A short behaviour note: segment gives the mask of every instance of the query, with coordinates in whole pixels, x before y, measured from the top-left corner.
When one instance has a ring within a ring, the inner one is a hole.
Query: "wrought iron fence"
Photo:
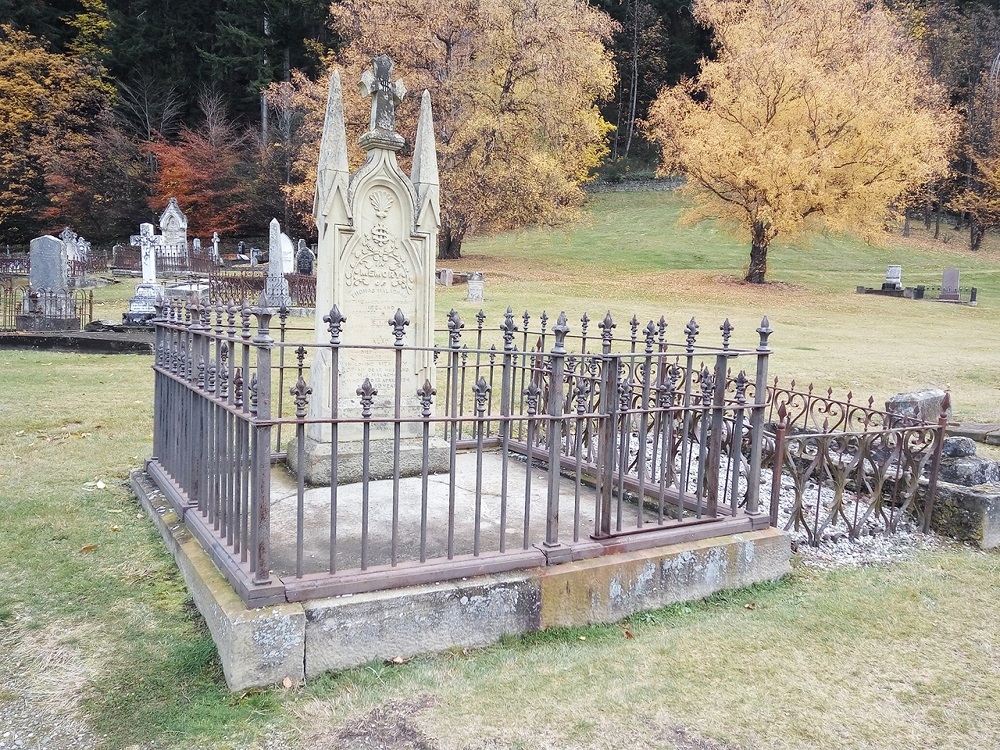
[[[0,284],[0,331],[8,332],[17,330],[17,316],[31,316],[38,319],[52,321],[67,321],[79,319],[81,329],[93,319],[93,290],[34,290],[27,287]]]
[[[852,540],[869,533],[894,533],[904,519],[915,518],[926,533],[929,528],[946,421],[943,416],[936,425],[875,409],[873,397],[858,404],[850,391],[843,400],[834,398],[832,388],[817,394],[812,385],[798,391],[793,380],[788,387],[780,387],[776,378],[769,390],[769,436],[765,443],[765,466],[772,471],[770,516],[773,525],[789,530],[804,532],[807,542],[815,547],[825,540],[844,536]],[[917,501],[922,478],[928,482],[924,505]],[[943,411],[947,411],[947,395]]]
[[[768,514],[759,512],[758,493],[766,391],[756,394],[746,373],[729,374],[735,363],[748,359],[753,378],[766,379],[769,328],[765,318],[756,350],[731,348],[732,327],[724,325],[720,347],[697,346],[698,326],[691,320],[681,344],[667,342],[665,322],[648,326],[639,337],[616,339],[610,315],[592,335],[585,324],[573,335],[563,315],[550,330],[521,327],[509,311],[490,343],[482,315],[473,341],[465,343],[458,314],[449,315],[446,344],[429,349],[406,346],[402,313],[390,323],[396,346],[346,345],[341,338],[345,322],[335,307],[330,314],[330,343],[324,346],[298,344],[272,338],[271,315],[266,309],[172,303],[157,321],[154,457],[147,465],[150,473],[248,605],[395,586],[547,564],[767,527]],[[316,356],[338,374],[344,361],[369,361],[372,375],[355,385],[330,377],[329,412],[318,406],[327,394],[311,393],[309,365]],[[303,453],[307,430],[328,431],[330,487],[306,492]],[[297,459],[293,504],[273,504],[271,462],[283,455],[278,433],[283,427]],[[436,359],[435,380],[404,394],[409,363]],[[336,480],[352,460],[358,466],[358,485],[341,488]],[[416,458],[409,478],[400,463],[408,449]],[[442,460],[447,473],[434,476],[434,460]],[[293,531],[276,533],[282,523]]]
[[[877,520],[886,533],[911,511],[929,517],[943,426],[907,421],[853,400],[767,383],[770,327],[764,318],[755,349],[734,349],[728,320],[715,347],[698,344],[699,325],[691,319],[679,341],[668,340],[665,319],[642,326],[634,317],[623,336],[609,314],[594,327],[586,315],[572,332],[566,319],[507,315],[489,326],[482,311],[469,331],[454,311],[433,349],[407,346],[402,312],[388,322],[387,345],[344,343],[346,321],[335,307],[328,316],[330,343],[314,345],[312,332],[291,328],[284,309],[275,327],[266,308],[174,302],[159,309],[156,324],[154,455],[146,468],[249,606],[413,584],[541,565],[779,525],[804,531],[814,545],[840,527],[850,538],[865,533]],[[307,489],[305,448],[310,435],[325,433],[327,487]],[[928,505],[918,509],[916,487],[930,466]],[[431,374],[419,388],[408,389],[409,375],[425,363]],[[359,372],[358,362],[368,368],[358,384],[318,373]],[[290,482],[270,465],[287,457],[294,468]],[[777,510],[782,491],[792,499],[787,510]],[[340,486],[350,469],[356,484]]]
[[[266,272],[249,270],[217,271],[209,275],[209,299],[213,304],[224,305],[240,304],[248,300],[258,301],[265,288],[267,276]],[[316,276],[291,273],[284,275],[289,287],[289,295],[294,307],[314,307],[316,298]]]
[[[210,250],[203,248],[200,252],[196,252],[183,245],[169,245],[156,247],[156,274],[165,276],[176,275],[195,274],[207,276],[217,271],[221,265],[221,260],[213,257]],[[110,266],[113,271],[141,274],[142,270],[141,249],[137,247],[117,245],[113,250]]]
[[[0,256],[0,277],[27,277],[30,273],[30,257],[27,255],[11,255],[9,256]]]

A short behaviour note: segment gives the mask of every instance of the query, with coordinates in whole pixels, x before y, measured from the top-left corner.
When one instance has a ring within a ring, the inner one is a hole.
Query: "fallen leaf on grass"
[[[117,525],[112,525],[111,527],[111,531],[114,532],[120,532],[122,531],[122,527]]]
[[[632,639],[635,637],[634,636],[631,631],[627,630],[624,631],[624,635],[626,639]]]
[[[24,430],[19,430],[15,432],[15,436],[18,437],[24,436],[26,434]]]
[[[750,602],[744,605],[745,609],[751,610],[755,610],[757,606],[755,602]]]
[[[582,636],[578,636],[578,640],[582,641],[586,641],[586,636],[580,635]]]
[[[391,660],[391,663],[399,665],[405,664],[410,660],[403,658],[405,657],[397,656]]]
[[[102,481],[98,480],[94,486],[98,489],[102,490],[106,488],[106,484]]]
[[[94,551],[98,548],[98,544],[87,544],[80,549],[78,553],[89,553]]]
[[[290,677],[286,676],[282,681],[282,686],[286,689],[288,689],[292,687],[292,681]]]

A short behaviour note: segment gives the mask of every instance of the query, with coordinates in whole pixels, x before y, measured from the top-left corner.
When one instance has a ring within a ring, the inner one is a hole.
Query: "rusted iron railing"
[[[845,537],[853,540],[868,533],[894,533],[905,519],[914,518],[925,532],[929,529],[946,420],[944,416],[935,424],[891,414],[874,408],[874,398],[857,404],[851,392],[844,399],[834,399],[832,389],[816,394],[812,385],[798,391],[793,380],[789,387],[780,387],[776,378],[769,389],[769,435],[765,443],[765,467],[772,471],[770,516],[773,525],[804,534],[808,544],[817,546],[824,540]],[[924,504],[917,501],[922,477],[928,482]],[[947,412],[947,395],[943,411]]]
[[[198,252],[189,249],[183,245],[166,245],[156,247],[156,274],[165,276],[194,274],[206,276],[218,270],[222,261],[212,256],[211,252],[207,247]],[[141,274],[142,270],[141,248],[119,245],[114,248],[110,264],[111,271]]]
[[[209,275],[209,299],[214,304],[240,304],[246,300],[257,300],[263,292],[267,278],[266,271],[244,270],[217,271]],[[316,299],[316,276],[291,273],[283,275],[288,283],[290,299],[294,307],[314,307]]]
[[[618,338],[610,314],[591,332],[586,316],[575,333],[562,315],[549,330],[543,317],[537,330],[511,313],[489,327],[481,313],[471,337],[455,312],[448,317],[447,342],[430,350],[406,346],[402,312],[389,322],[395,345],[344,345],[344,318],[335,307],[329,314],[330,341],[324,345],[294,343],[309,336],[272,328],[272,313],[264,308],[173,303],[160,309],[156,325],[154,453],[147,470],[249,606],[511,570],[768,527],[758,494],[767,390],[755,393],[752,380],[766,381],[770,329],[765,318],[755,350],[731,348],[732,327],[724,323],[720,346],[697,345],[698,326],[692,319],[678,344],[667,340],[665,320]],[[329,487],[307,490],[304,471],[306,434],[326,430]],[[356,384],[329,377],[329,394],[313,393],[308,383],[321,383],[309,365],[317,357],[338,374],[344,362],[372,361],[371,376]],[[403,391],[407,362],[438,360],[433,379],[412,393]],[[284,455],[278,431],[284,427],[296,468],[291,486],[270,468]],[[357,467],[357,484],[338,486],[352,461]],[[406,454],[415,458],[408,471],[401,465]],[[750,375],[734,366],[748,360]]]
[[[47,289],[34,290],[24,286],[16,287],[0,284],[0,331],[8,332],[17,330],[17,316],[32,316],[49,321],[68,321],[79,319],[80,329],[93,319],[93,290]],[[31,330],[45,330],[43,328]]]

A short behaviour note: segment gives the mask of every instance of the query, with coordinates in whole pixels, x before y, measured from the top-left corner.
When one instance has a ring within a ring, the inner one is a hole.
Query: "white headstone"
[[[153,225],[149,223],[144,223],[140,225],[140,233],[138,237],[141,256],[142,280],[144,284],[156,284],[156,239]]]
[[[283,274],[295,273],[295,251],[293,243],[290,237],[283,233],[280,233],[280,259],[281,269]]]
[[[277,219],[272,219],[269,226],[269,241],[268,272],[265,281],[264,295],[269,307],[291,306],[291,301],[288,282],[284,275],[282,255],[282,239],[283,235],[280,231],[280,225]]]
[[[213,260],[218,260],[220,256],[219,255],[219,248],[220,240],[218,232],[213,232],[212,241],[212,256]]]
[[[162,235],[162,242],[165,248],[172,254],[182,254],[187,252],[187,235],[188,221],[186,216],[181,210],[175,197],[171,197],[166,208],[160,217],[159,224]]]
[[[409,323],[402,328],[405,346],[424,347],[425,351],[403,348],[402,380],[398,385],[402,417],[419,417],[421,405],[416,394],[426,381],[436,383],[432,353],[434,328],[435,264],[439,218],[436,156],[429,94],[424,91],[414,148],[413,179],[408,178],[397,165],[396,154],[405,141],[395,130],[395,105],[406,91],[400,82],[390,81],[392,62],[384,55],[377,58],[363,80],[362,90],[373,96],[370,129],[360,141],[367,154],[365,162],[353,175],[349,175],[339,73],[332,73],[320,151],[314,209],[318,231],[315,342],[329,345],[331,335],[324,318],[335,306],[345,319],[339,341],[362,348],[342,350],[338,380],[339,403],[331,404],[331,350],[319,349],[311,367],[312,388],[311,415],[320,419],[357,417],[362,414],[358,389],[367,378],[377,390],[371,410],[375,416],[392,416],[396,397],[394,335],[390,321],[399,310]],[[308,425],[307,455],[322,456],[325,443],[328,481],[331,432],[328,423]],[[338,431],[341,442],[360,439],[360,424],[343,424]],[[372,430],[373,439],[390,439],[393,426],[383,423]],[[403,425],[403,439],[418,437],[421,427],[415,423]],[[309,481],[323,481],[322,470],[318,475],[306,467]],[[371,345],[388,346],[387,350],[373,349]]]
[[[902,289],[901,274],[901,265],[889,265],[886,272],[886,276],[882,286],[882,290],[898,290]]]

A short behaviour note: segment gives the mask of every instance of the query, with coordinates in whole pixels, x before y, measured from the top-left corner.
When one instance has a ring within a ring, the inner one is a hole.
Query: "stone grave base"
[[[16,315],[15,325],[16,331],[35,332],[62,331],[79,331],[81,327],[81,317],[57,318],[46,317],[41,315]]]
[[[994,549],[1000,546],[1000,483],[987,483],[974,486],[963,486],[938,480],[931,524],[934,531],[960,541],[972,542],[983,549]],[[926,488],[924,484],[921,494],[921,502]]]
[[[305,479],[308,484],[316,486],[329,485],[331,480],[331,463],[332,445],[328,442],[319,442],[307,437],[305,444]],[[338,484],[351,484],[362,481],[363,471],[362,442],[341,442],[338,447]],[[370,479],[392,479],[394,470],[393,442],[387,439],[370,441],[369,474]],[[403,439],[400,444],[399,455],[400,477],[421,476],[423,464],[423,443],[421,439]],[[428,445],[428,474],[439,474],[449,471],[449,443],[439,438],[431,438]],[[297,438],[292,438],[287,445],[287,461],[292,474],[297,472],[298,451]]]
[[[733,534],[511,572],[470,577],[466,579],[247,609],[144,471],[136,470],[131,474],[131,487],[173,554],[195,604],[204,617],[218,649],[227,685],[234,691],[281,683],[287,677],[294,685],[327,671],[359,666],[374,660],[392,660],[435,651],[488,646],[503,637],[549,628],[613,622],[643,610],[701,598],[719,591],[777,579],[790,571],[790,543],[787,534],[772,528]]]

